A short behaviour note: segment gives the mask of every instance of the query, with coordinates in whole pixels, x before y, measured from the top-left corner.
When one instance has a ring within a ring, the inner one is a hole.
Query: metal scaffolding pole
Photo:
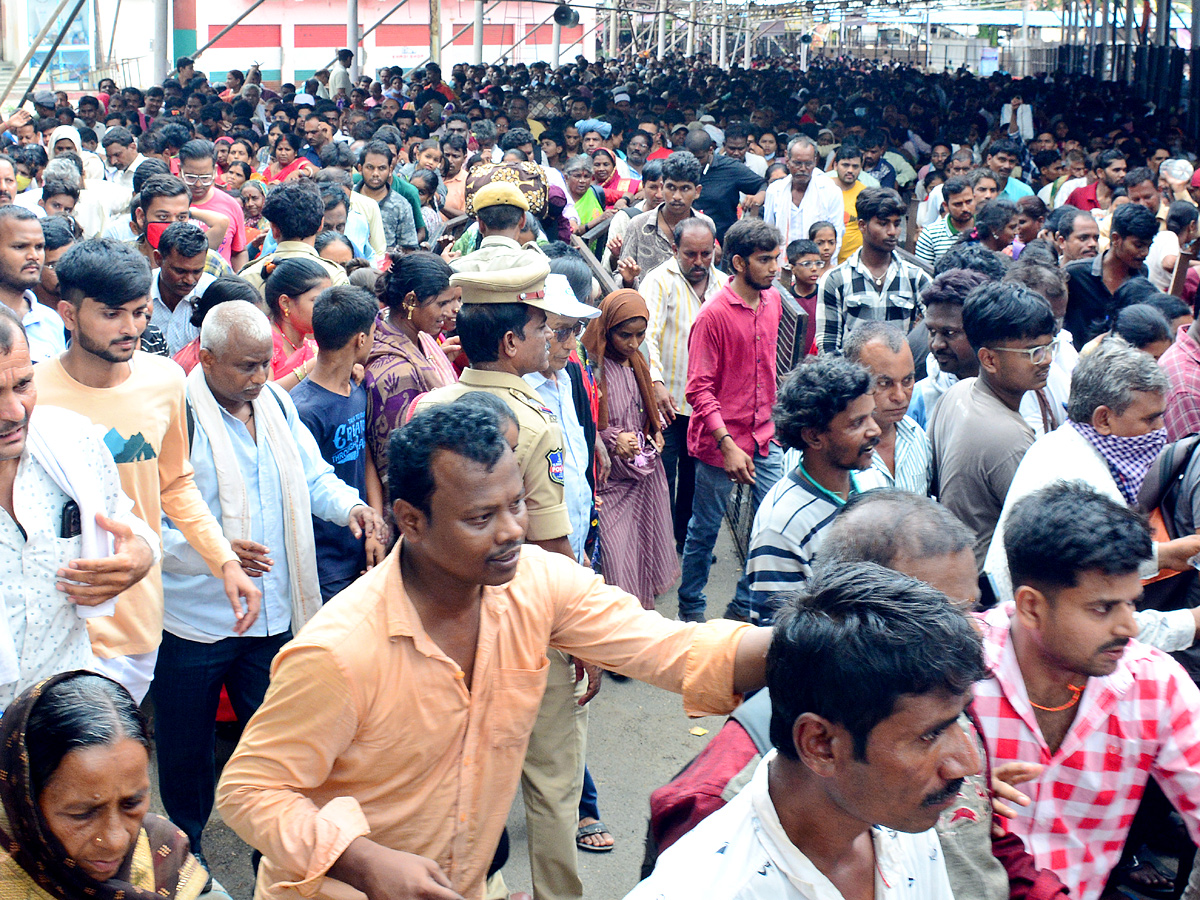
[[[659,0],[658,4],[657,21],[657,58],[661,59],[665,56],[666,48],[666,16],[667,4],[666,0]]]
[[[543,26],[552,20],[554,14],[553,12],[539,23],[528,30],[526,35],[502,52],[495,62],[498,62],[501,60],[531,37]]]
[[[1125,48],[1123,56],[1122,69],[1122,80],[1127,84],[1131,83],[1132,79],[1133,24],[1134,13],[1133,0],[1126,0],[1125,12],[1124,35]]]
[[[727,27],[728,21],[727,0],[722,0],[720,16],[720,30],[719,41],[720,45],[719,62],[720,69],[728,69],[727,41]]]
[[[614,58],[618,55],[619,47],[619,14],[615,0],[610,0],[611,6],[609,14],[608,39],[608,52],[610,58]]]
[[[441,34],[441,0],[429,0],[430,18],[430,60],[440,66],[442,45]]]
[[[561,45],[561,26],[556,20],[552,27],[551,68],[555,70],[559,67],[560,63]]]
[[[441,44],[441,49],[445,49],[472,27],[470,24],[462,27],[456,32],[446,41]],[[413,71],[423,66],[431,60],[428,56],[409,69],[405,75],[411,75]],[[485,15],[497,7],[502,0],[496,0],[484,10]],[[384,22],[383,18],[371,28],[364,32],[363,37],[364,37]],[[401,0],[401,3],[394,8],[384,17],[385,19],[408,0]]]
[[[346,47],[352,51],[354,55],[349,72],[352,84],[357,82],[359,71],[360,55],[358,50],[359,36],[358,9],[358,0],[346,0],[347,13],[346,24]]]
[[[743,68],[747,70],[751,68],[753,56],[754,34],[754,27],[747,8],[746,19],[746,29],[744,49]]]
[[[484,4],[483,0],[475,0],[474,5],[473,28],[473,63],[476,65],[482,65],[483,61],[483,37],[484,15]]]
[[[695,55],[696,47],[696,22],[698,10],[697,0],[691,0],[689,21],[687,27],[686,56],[691,57]]]
[[[46,19],[42,27],[30,46],[21,62],[17,65],[9,83],[0,99],[0,105],[6,100],[17,83],[20,79],[21,74],[49,32],[54,26],[69,0],[60,0],[59,4],[52,16]]]
[[[155,84],[160,84],[166,79],[169,69],[171,52],[170,47],[168,0],[154,0],[154,20],[152,70],[152,79]]]
[[[1098,41],[1096,46],[1099,57],[1096,76],[1101,79],[1105,79],[1105,73],[1109,60],[1109,30],[1110,26],[1109,11],[1109,0],[1102,0],[1102,5],[1100,17],[1100,32]]]

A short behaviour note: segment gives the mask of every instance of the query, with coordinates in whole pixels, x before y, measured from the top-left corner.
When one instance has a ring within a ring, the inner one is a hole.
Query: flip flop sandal
[[[607,827],[602,821],[599,821],[588,825],[579,827],[577,831],[576,840],[577,847],[581,850],[593,853],[604,853],[611,852],[615,845],[603,846],[594,846],[582,841],[581,839],[588,836],[610,833]]]
[[[1116,874],[1118,883],[1131,889],[1147,897],[1156,898],[1171,898],[1174,893],[1174,880],[1160,870],[1149,861],[1133,855],[1127,864],[1120,866]],[[1135,879],[1134,874],[1140,869],[1147,870],[1167,880],[1168,884],[1160,885],[1147,884]]]

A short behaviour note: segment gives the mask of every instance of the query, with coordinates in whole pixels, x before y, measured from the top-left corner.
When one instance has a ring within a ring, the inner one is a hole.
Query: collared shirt
[[[659,224],[659,217],[663,208],[659,205],[656,209],[633,216],[626,229],[619,259],[633,258],[641,268],[641,279],[645,278],[648,273],[673,258],[676,250],[673,239],[665,236]],[[693,214],[713,224],[712,220],[704,214],[694,210]]]
[[[1034,192],[1027,184],[1011,175],[1007,180],[1004,190],[1001,191],[999,196],[1004,197],[1014,202],[1026,196],[1032,196]]]
[[[325,268],[330,277],[333,286],[348,284],[349,280],[345,270],[341,265],[329,261],[319,256],[312,244],[304,241],[281,241],[273,253],[261,255],[238,273],[240,277],[250,282],[255,289],[262,293],[265,281],[262,271],[267,262],[277,262],[291,258],[303,258],[310,259]]]
[[[792,178],[780,178],[766,189],[763,218],[767,223],[775,226],[782,236],[779,252],[781,265],[786,263],[786,248],[790,241],[808,238],[810,227],[817,222],[826,221],[834,224],[836,235],[835,254],[839,252],[845,228],[843,194],[833,179],[819,169],[815,169],[799,205],[792,201]]]
[[[274,563],[269,572],[254,580],[263,593],[260,615],[244,634],[252,638],[280,634],[291,628],[291,597],[288,561],[285,546],[285,516],[290,515],[275,457],[260,428],[257,440],[251,436],[245,424],[221,407],[221,415],[245,489],[250,517],[250,539],[269,548]],[[164,613],[164,630],[186,640],[208,644],[234,635],[232,618],[222,580],[212,576],[207,565],[165,515],[162,520]],[[304,469],[312,515],[342,526],[348,523],[350,510],[363,502],[357,491],[338,479],[284,391],[267,386],[260,402],[275,403],[265,392],[271,392],[279,400]],[[216,521],[223,521],[213,445],[199,419],[195,417],[190,456],[196,485]],[[296,528],[311,528],[311,516],[296,520]]]
[[[634,888],[624,900],[681,900],[702,897],[712,900],[842,900],[842,895],[825,874],[791,841],[780,820],[770,795],[769,772],[778,752],[770,750],[757,765],[750,783],[726,805],[688,832],[660,856],[651,876]],[[911,834],[875,826],[870,831],[875,857],[874,900],[954,900],[938,836],[934,830]]]
[[[1068,196],[1066,202],[1084,211],[1092,211],[1100,208],[1097,192],[1099,180],[1088,185],[1076,188]]]
[[[976,683],[974,706],[991,758],[1036,763],[1044,767],[1040,776],[1020,787],[1033,802],[1004,824],[1021,838],[1039,866],[1054,871],[1077,900],[1098,900],[1111,871],[1118,863],[1131,823],[1151,774],[1184,820],[1194,841],[1200,834],[1197,806],[1200,795],[1200,690],[1179,665],[1161,652],[1134,641],[1129,644],[1112,675],[1088,678],[1073,722],[1057,751],[1051,751],[1038,725],[1010,637],[1011,603],[991,610],[982,618],[985,658],[993,677]]]
[[[152,273],[150,296],[153,302],[154,316],[154,324],[160,328],[167,342],[168,354],[172,356],[192,341],[199,337],[199,329],[191,324],[191,318],[195,309],[195,303],[217,278],[209,274],[203,272],[195,287],[184,297],[180,299],[173,311],[161,300],[161,269],[154,269]]]
[[[777,376],[776,367],[778,332],[783,300],[774,288],[761,292],[757,306],[752,310],[728,283],[697,313],[688,342],[688,363],[685,396],[694,411],[688,423],[687,446],[690,455],[710,465],[723,466],[723,456],[711,434],[724,426],[740,449],[752,456],[766,456],[775,431],[771,413],[776,399]]]
[[[385,198],[377,201],[381,215],[387,248],[392,249],[400,247],[413,248],[417,247],[417,233],[414,215],[410,204],[400,193],[389,186]],[[361,193],[362,185],[356,187],[356,192]]]
[[[399,561],[402,543],[387,558],[322,609],[275,659],[269,691],[222,775],[218,804],[223,818],[239,835],[264,851],[259,894],[265,898],[350,900],[363,895],[325,875],[353,838],[367,835],[378,844],[431,858],[445,871],[455,890],[471,900],[482,900],[484,882],[518,785],[528,740],[546,685],[549,647],[682,694],[686,711],[693,715],[725,714],[737,701],[731,685],[737,646],[747,625],[717,620],[699,626],[673,622],[642,609],[637,599],[561,555],[526,544],[512,581],[482,588],[472,683],[426,631],[404,588]]]
[[[136,169],[147,159],[139,152],[129,166],[124,169],[105,166],[107,180],[131,192],[133,188],[133,180]]]
[[[593,502],[592,490],[588,478],[589,454],[582,424],[579,420],[574,403],[570,370],[565,368],[558,371],[552,381],[540,373],[529,373],[523,379],[532,386],[558,420],[563,435],[564,459],[564,497],[572,528],[570,540],[576,560],[582,563],[585,557],[585,544],[590,530]]]
[[[1200,345],[1192,334],[1191,327],[1178,329],[1174,342],[1160,358],[1159,363],[1168,376],[1171,385],[1166,397],[1165,421],[1169,440],[1176,441],[1191,434],[1200,433]],[[1200,336],[1199,328],[1196,336]]]
[[[0,611],[6,618],[21,672],[18,682],[0,685],[0,711],[7,706],[23,691],[45,677],[64,671],[93,668],[94,660],[85,619],[78,616],[76,605],[56,588],[59,569],[82,556],[82,536],[62,538],[63,509],[70,499],[25,447],[18,464],[12,491],[16,520],[0,508],[0,577],[5,589]],[[101,438],[103,432],[82,416],[59,408],[39,406],[32,417],[55,445],[76,444],[78,456],[101,487],[105,514],[129,526],[158,555],[158,539],[154,531],[133,513],[133,504],[122,488],[116,466]]]
[[[914,251],[914,255],[921,261],[932,266],[943,256],[958,239],[959,233],[955,228],[947,215],[940,218],[932,224],[922,229],[917,239]]]
[[[693,323],[702,305],[724,288],[729,276],[710,266],[704,297],[698,297],[680,269],[677,259],[672,258],[643,276],[639,288],[650,314],[646,335],[645,348],[653,381],[662,382],[672,396],[681,415],[691,416],[691,407],[685,396],[688,360],[688,341]]]
[[[736,220],[736,212],[741,194],[756,194],[763,186],[764,180],[743,164],[725,156],[715,155],[712,160],[705,168],[700,181],[701,193],[694,203],[694,207],[710,216],[716,227],[717,240],[723,240],[725,232]]]
[[[31,290],[26,290],[23,296],[29,310],[22,317],[22,323],[25,329],[28,347],[32,363],[37,363],[55,357],[64,352],[66,348],[64,323],[58,313],[41,303]]]
[[[1065,269],[1068,280],[1068,303],[1063,325],[1072,333],[1076,348],[1081,349],[1085,344],[1109,329],[1111,318],[1116,313],[1114,297],[1103,281],[1103,262],[1110,250],[1089,259],[1080,259],[1068,263]],[[1148,277],[1147,267],[1143,266],[1129,277]]]
[[[881,320],[893,323],[906,333],[921,317],[925,310],[919,294],[931,281],[929,275],[917,265],[907,262],[894,253],[882,280],[877,281],[862,262],[860,250],[822,276],[818,284],[817,323],[816,338],[819,352],[839,352],[846,335],[860,322]]]
[[[932,474],[932,447],[924,429],[907,414],[896,426],[896,438],[894,450],[895,473],[890,472],[886,463],[877,448],[872,454],[871,469],[881,475],[887,487],[911,492],[923,496],[928,495]]]
[[[571,534],[572,527],[564,495],[564,462],[562,433],[557,419],[533,388],[523,378],[510,373],[468,368],[463,371],[457,383],[431,391],[417,402],[418,412],[437,404],[452,402],[471,390],[483,390],[499,397],[509,405],[519,422],[519,439],[515,454],[525,483],[528,521],[525,539],[533,541],[551,540]],[[487,238],[488,242],[506,240],[502,238]]]

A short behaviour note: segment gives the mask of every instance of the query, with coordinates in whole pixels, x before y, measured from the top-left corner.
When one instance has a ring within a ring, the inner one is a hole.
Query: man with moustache
[[[1058,251],[1060,265],[1065,266],[1069,263],[1081,259],[1092,259],[1098,255],[1099,228],[1093,216],[1074,207],[1063,207],[1056,211],[1059,216],[1053,234],[1054,243]]]
[[[1022,838],[1038,864],[1056,872],[1076,900],[1098,900],[1118,859],[1148,781],[1152,776],[1182,818],[1193,841],[1199,840],[1200,754],[1200,691],[1182,667],[1163,653],[1139,642],[1134,612],[1143,590],[1138,566],[1151,555],[1151,536],[1139,513],[1083,484],[1060,482],[1030,494],[1014,505],[1006,524],[1005,549],[1015,597],[984,616],[984,653],[992,677],[976,683],[974,707],[990,756],[1044,765],[1042,773],[1021,788],[1035,803],[1019,810],[1007,827]]]
[[[786,265],[786,247],[792,240],[808,238],[811,226],[820,221],[834,223],[836,235],[835,254],[841,244],[844,228],[843,194],[834,180],[817,167],[817,146],[806,136],[797,136],[788,143],[786,159],[790,178],[781,178],[767,188],[763,216],[764,221],[775,226],[782,236],[780,255],[780,266]]]
[[[974,741],[957,722],[971,700],[971,683],[985,675],[979,638],[966,617],[932,586],[873,563],[849,563],[820,575],[803,596],[791,598],[775,630],[769,653],[770,736],[774,749],[759,762],[748,786],[660,857],[654,873],[627,896],[626,900],[671,900],[690,897],[723,898],[897,897],[945,900],[953,896],[935,826],[941,813],[954,805],[967,776],[975,774],[982,763]]]
[[[58,313],[38,301],[34,288],[41,286],[45,253],[45,241],[39,219],[32,211],[16,205],[0,206],[0,302],[21,319],[26,335],[27,348],[33,361],[37,363],[57,355],[66,349],[63,321]]]
[[[813,577],[813,558],[818,554],[826,531],[848,498],[879,483],[877,476],[860,483],[856,474],[871,467],[872,455],[880,437],[880,428],[873,415],[876,404],[871,374],[862,366],[839,357],[824,356],[793,371],[783,385],[773,412],[777,437],[787,450],[785,461],[786,473],[765,496],[754,518],[745,568],[758,620],[768,624],[774,617],[773,599],[782,592],[794,590]]]
[[[132,512],[132,503],[122,489],[112,456],[87,419],[64,409],[42,408],[34,417],[37,392],[28,344],[20,319],[8,309],[0,308],[0,576],[3,580],[9,640],[0,641],[0,709],[37,681],[59,672],[92,667],[94,660],[85,620],[93,615],[111,615],[111,600],[142,579],[159,557],[157,535]]]
[[[888,486],[922,495],[928,494],[932,464],[932,449],[924,429],[907,415],[915,385],[915,367],[911,349],[903,333],[892,324],[868,321],[851,332],[844,345],[844,358],[866,367],[872,379],[875,405],[873,416],[881,432],[871,457],[872,474],[878,475]]]
[[[12,204],[17,192],[17,178],[16,165],[9,156],[0,153],[0,207]]]

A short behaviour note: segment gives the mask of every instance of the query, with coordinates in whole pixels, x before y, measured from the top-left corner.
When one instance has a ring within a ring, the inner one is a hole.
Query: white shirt
[[[1168,256],[1175,256],[1177,261],[1180,250],[1178,235],[1173,232],[1164,230],[1159,232],[1154,238],[1145,262],[1148,270],[1149,280],[1163,292],[1168,292],[1175,268],[1165,269],[1162,264],[1163,259]]]
[[[1080,356],[1074,345],[1071,333],[1065,329],[1060,329],[1053,342],[1056,348],[1055,356],[1051,364],[1046,384],[1043,390],[1050,403],[1055,425],[1060,425],[1067,420],[1066,407],[1070,394],[1071,376]],[[1038,436],[1045,433],[1040,404],[1035,392],[1029,390],[1023,395],[1018,411]]]
[[[838,255],[844,231],[844,206],[842,193],[832,178],[822,171],[814,169],[811,180],[798,207],[792,203],[792,181],[791,177],[779,179],[767,188],[763,214],[764,220],[777,228],[782,237],[779,253],[781,266],[786,260],[786,248],[790,242],[799,239],[808,239],[809,228],[818,221],[828,221],[834,224],[837,238],[834,255]]]
[[[200,330],[191,324],[190,320],[195,308],[195,302],[216,279],[212,274],[203,273],[193,290],[180,300],[173,311],[161,300],[160,279],[161,269],[153,269],[150,296],[153,303],[152,320],[161,330],[167,342],[169,352],[172,356],[194,340],[199,337]]]
[[[1088,182],[1086,176],[1081,178],[1067,180],[1060,188],[1054,199],[1054,208],[1059,208],[1067,203],[1068,198],[1075,189],[1087,186]]]
[[[19,460],[14,486],[14,504],[18,523],[0,508],[0,582],[5,586],[0,598],[19,662],[20,680],[0,686],[0,709],[8,706],[21,692],[43,678],[66,670],[93,668],[94,660],[85,620],[77,614],[75,605],[55,587],[58,568],[82,556],[82,537],[60,538],[64,506],[70,499],[26,449]],[[102,430],[84,417],[56,407],[39,405],[33,414],[56,442],[79,444],[79,452],[102,487],[106,514],[124,523],[147,541],[157,557],[159,544],[158,536],[132,512],[132,502],[122,490],[114,459],[102,440]]]
[[[793,844],[782,827],[768,791],[768,768],[777,755],[773,749],[760,761],[749,784],[726,806],[712,814],[662,854],[652,875],[628,893],[626,900],[680,900],[700,897],[715,900],[843,900],[834,884]],[[876,855],[875,900],[953,900],[939,840],[933,829],[919,834],[908,834],[877,827],[871,830]]]
[[[121,187],[130,192],[133,190],[133,178],[136,170],[146,158],[139,152],[128,167],[122,170],[114,167],[106,167],[107,180]]]

